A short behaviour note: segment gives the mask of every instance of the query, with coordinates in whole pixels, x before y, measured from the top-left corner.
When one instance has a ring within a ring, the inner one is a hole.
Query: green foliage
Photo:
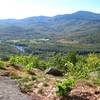
[[[40,60],[39,63],[39,69],[44,70],[48,68],[49,66],[50,68],[50,64],[51,65],[49,61]]]
[[[77,61],[77,55],[75,51],[72,51],[67,54],[68,55],[63,56],[60,54],[55,54],[51,59],[52,66],[56,67],[56,68],[61,70],[65,72],[66,72],[71,69],[72,71],[72,68],[75,68],[73,67]],[[70,68],[69,69],[69,67],[70,67]]]
[[[12,64],[20,64],[26,67],[23,68],[26,70],[31,70],[33,68],[38,68],[43,70],[47,68],[49,64],[49,63],[43,60],[42,60],[37,56],[30,56],[32,55],[28,56],[22,56],[24,55],[19,56],[15,55],[17,56],[11,56],[9,60],[9,63]]]
[[[31,70],[33,67],[34,66],[32,62],[30,63],[28,63],[25,67],[26,70]]]
[[[93,80],[92,80],[94,84],[99,85],[100,85],[100,77],[98,78],[97,78]]]
[[[77,62],[76,55],[77,55],[76,51],[70,51],[69,53],[68,51],[67,57],[66,55],[65,60],[70,62],[74,64]]]
[[[0,60],[0,69],[4,69],[4,62]]]
[[[57,96],[68,96],[72,88],[75,84],[75,80],[71,79],[67,79],[61,82],[57,82],[56,86],[57,90],[56,92]]]
[[[96,56],[98,55],[95,54],[89,54],[87,58],[86,58],[88,70],[89,69],[93,71],[94,69],[94,71],[100,67],[100,58]]]
[[[24,56],[20,56],[14,55],[16,56],[11,56],[9,60],[9,63],[12,64],[23,64],[23,66],[26,62],[26,58]]]
[[[9,60],[10,65],[11,64],[15,64],[16,62],[14,57],[12,55]]]
[[[74,51],[72,51],[67,54],[68,55],[63,56],[60,54],[56,54],[50,59],[51,65],[55,67],[60,70],[61,70],[66,73],[67,77],[72,76],[76,79],[86,79],[88,78],[89,80],[89,73],[96,71],[99,73],[100,71],[99,72],[100,66],[100,59],[99,55],[95,54],[88,54],[87,56],[79,55]]]
[[[33,81],[37,79],[37,77],[36,76],[32,76],[32,79]]]
[[[78,55],[76,56],[77,62],[75,62],[75,64],[69,61],[67,61],[65,65],[66,65],[67,69],[67,77],[70,76],[72,76],[76,79],[87,79],[88,78],[89,80],[89,75],[92,71],[93,72],[97,71],[99,73],[100,60],[99,56],[98,56],[95,54],[89,54],[88,56],[84,56]]]
[[[55,54],[51,59],[52,66],[53,66],[61,70],[64,70],[64,65],[63,56],[62,58],[61,54]]]
[[[73,76],[74,74],[76,78],[79,79],[86,79],[87,78],[90,71],[88,70],[87,66],[84,66],[86,65],[82,62],[77,62],[75,66]]]
[[[71,52],[67,54],[68,55],[63,56],[60,54],[56,54],[53,56],[49,58],[51,59],[46,60],[48,59],[41,59],[40,57],[36,56],[31,56],[33,55],[27,56],[22,56],[24,55],[18,56],[14,56],[10,57],[9,62],[11,64],[20,64],[26,67],[23,68],[28,71],[32,70],[32,68],[37,68],[42,70],[46,70],[45,69],[50,67],[53,66],[62,71],[65,72],[65,76],[69,77],[72,76],[73,78],[78,80],[79,79],[90,79],[90,74],[91,72],[95,72],[96,71],[98,73],[100,73],[100,56],[95,54],[90,54],[86,56],[84,56],[76,54],[76,52]]]

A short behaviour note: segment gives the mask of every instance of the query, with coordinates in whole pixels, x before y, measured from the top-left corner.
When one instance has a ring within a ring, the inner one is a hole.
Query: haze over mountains
[[[53,17],[42,16],[32,17],[31,17],[23,19],[18,20],[14,19],[10,19],[0,20],[0,37],[3,39],[9,37],[9,36],[13,38],[14,37],[18,38],[29,37],[27,38],[31,37],[36,38],[44,36],[46,37],[51,36],[63,36],[68,37],[68,36],[74,39],[77,39],[82,38],[82,40],[86,39],[90,39],[94,40],[90,42],[95,42],[96,39],[96,42],[100,43],[99,36],[100,38],[100,14],[92,13],[94,12],[83,11],[79,11],[71,14],[58,15]]]

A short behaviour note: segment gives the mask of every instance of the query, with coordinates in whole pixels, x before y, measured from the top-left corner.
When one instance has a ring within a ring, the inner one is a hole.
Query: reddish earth
[[[33,99],[31,100],[59,100],[58,96],[57,98],[55,93],[56,91],[55,85],[56,81],[56,77],[55,79],[54,77],[49,75],[47,80],[43,80],[45,81],[41,80],[43,81],[37,81],[33,88],[33,92],[31,94]],[[47,81],[47,84],[46,82]]]
[[[49,84],[51,84],[51,85],[44,89],[43,89],[42,93],[43,92],[42,94],[37,93],[35,89],[34,88],[32,94],[31,94],[33,99],[31,100],[100,100],[100,86],[91,85],[90,83],[86,83],[78,82],[77,84],[72,90],[69,96],[70,97],[62,97],[64,98],[60,97],[56,97],[55,94],[55,89],[56,91],[55,86],[53,82]]]
[[[57,79],[58,79],[60,78],[49,75],[45,75],[44,72],[40,71],[35,69],[35,73],[38,77],[36,81],[34,81],[33,88],[33,92],[29,93],[30,96],[27,95],[20,92],[19,88],[15,82],[8,78],[3,77],[6,76],[8,76],[8,72],[3,73],[5,72],[0,71],[0,100],[100,100],[100,86],[96,86],[92,84],[80,81],[78,81],[76,85],[72,90],[70,93],[71,94],[67,97],[57,97],[55,94],[56,90],[55,85]],[[32,98],[29,97],[33,96],[32,97]]]
[[[96,86],[89,83],[85,83],[79,82],[77,84],[72,90],[70,94],[70,98],[72,98],[68,100],[100,100],[100,86]]]

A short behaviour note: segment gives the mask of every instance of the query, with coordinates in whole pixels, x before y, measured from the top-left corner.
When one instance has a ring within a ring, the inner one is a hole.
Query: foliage
[[[17,56],[11,56],[9,60],[9,63],[12,64],[20,64],[26,67],[23,68],[26,70],[31,70],[33,68],[38,68],[43,70],[47,68],[48,64],[47,62],[42,60],[37,56],[33,56],[29,55],[31,56],[27,56],[19,55],[21,56],[15,55]]]
[[[50,59],[51,61],[52,66],[56,67],[57,69],[64,70],[64,65],[63,56],[62,58],[61,54],[54,54],[54,56]]]
[[[68,76],[66,77],[72,76],[76,79],[85,79],[89,78],[89,73],[92,72],[97,71],[99,74],[100,70],[99,71],[100,63],[100,57],[98,55],[94,54],[90,54],[86,56],[84,56],[76,54],[76,52],[69,52],[67,55],[63,56],[60,54],[56,54],[48,59],[49,60],[42,59],[38,56],[33,56],[31,55],[27,56],[19,55],[21,56],[15,55],[17,56],[11,56],[9,60],[9,63],[12,64],[20,64],[26,67],[23,68],[26,70],[32,70],[32,68],[38,68],[42,70],[44,70],[49,67],[53,66],[60,70],[61,70]]]
[[[57,91],[56,92],[57,96],[68,96],[68,95],[70,92],[72,88],[75,84],[75,80],[71,79],[67,79],[61,82],[57,82],[56,87],[57,87]]]
[[[4,63],[1,59],[0,62],[0,69],[4,69]]]
[[[100,77],[98,78],[97,78],[93,80],[92,80],[94,84],[99,85],[100,87]]]
[[[49,66],[50,68],[50,64],[51,65],[49,61],[40,60],[39,63],[39,69],[44,70],[48,68]]]
[[[37,77],[36,76],[32,76],[32,79],[33,81],[37,79]]]
[[[61,70],[65,72],[69,72],[67,71],[71,70],[71,72],[74,67],[76,62],[77,64],[77,55],[76,51],[70,51],[72,52],[68,52],[65,56],[63,56],[60,54],[55,54],[51,59],[52,66],[56,67],[56,68]]]
[[[93,70],[94,70],[94,71],[100,67],[100,58],[98,58],[96,54],[89,54],[87,58],[86,57],[87,65],[88,69]]]
[[[88,78],[89,80],[89,75],[92,71],[93,72],[97,71],[99,74],[100,69],[99,71],[100,61],[99,55],[98,57],[96,54],[90,54],[86,56],[77,55],[76,57],[77,61],[76,63],[75,61],[75,64],[69,61],[67,61],[65,65],[66,65],[67,69],[67,73],[66,73],[68,78],[68,76],[72,76],[76,79],[87,79]]]
[[[66,57],[65,56],[66,61],[68,61],[74,64],[78,61],[77,60],[76,58],[77,52],[75,51],[72,51],[68,52],[68,53]]]

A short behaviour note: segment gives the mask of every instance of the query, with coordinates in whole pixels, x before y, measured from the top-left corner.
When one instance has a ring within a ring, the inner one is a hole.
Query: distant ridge
[[[10,19],[0,20],[0,37],[3,37],[4,39],[5,35],[3,34],[7,34],[9,36],[15,37],[15,36],[19,38],[26,37],[31,37],[35,38],[42,37],[46,36],[46,37],[50,36],[54,36],[54,35],[58,36],[61,35],[66,37],[70,35],[72,37],[81,37],[85,36],[85,38],[91,34],[92,35],[96,34],[95,38],[96,36],[97,38],[99,34],[100,36],[100,14],[95,13],[87,11],[80,11],[70,14],[59,15],[51,17],[45,16],[35,16],[22,19],[17,20],[15,19]]]

